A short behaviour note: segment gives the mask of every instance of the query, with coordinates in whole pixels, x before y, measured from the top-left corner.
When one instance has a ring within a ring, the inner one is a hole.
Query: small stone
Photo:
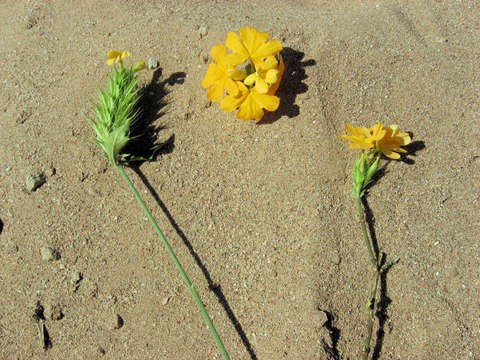
[[[201,25],[199,29],[199,34],[200,38],[202,38],[206,36],[208,32],[208,27],[205,25]]]
[[[104,355],[106,354],[106,350],[102,347],[100,346],[99,345],[97,349],[99,353],[99,354],[103,356]]]
[[[158,59],[154,57],[150,57],[148,60],[148,64],[147,65],[148,69],[153,70],[151,69],[156,69],[159,65],[159,61]]]
[[[44,173],[38,173],[40,174],[33,175],[29,175],[26,179],[26,187],[28,191],[33,192],[44,184],[46,180],[45,175]]]
[[[170,299],[170,297],[164,297],[162,300],[162,305],[167,305]]]
[[[116,330],[121,328],[124,324],[124,322],[121,316],[117,314],[109,314],[104,317],[104,324],[105,328],[112,330]]]
[[[75,285],[79,283],[82,279],[82,275],[79,271],[75,270],[74,269],[71,273],[71,280],[70,280],[73,285]]]
[[[329,320],[326,312],[322,310],[320,310],[315,314],[317,314],[315,317],[316,322],[323,327]]]
[[[60,256],[59,255],[58,251],[49,246],[44,246],[40,249],[41,257],[42,255],[42,260],[47,261],[51,261],[58,260]]]
[[[202,60],[204,64],[207,64],[209,60],[209,55],[206,53],[202,53],[201,56]]]
[[[51,307],[50,312],[50,318],[53,320],[61,320],[64,316],[61,306],[59,304],[55,304]]]

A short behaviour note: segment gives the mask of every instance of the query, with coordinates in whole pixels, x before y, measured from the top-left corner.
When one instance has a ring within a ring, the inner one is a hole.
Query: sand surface
[[[344,123],[369,126],[379,121],[412,132],[415,145],[406,162],[383,162],[387,172],[372,189],[367,199],[374,216],[375,235],[388,259],[401,258],[381,280],[380,312],[375,324],[372,354],[375,359],[480,359],[480,214],[480,128],[479,115],[480,3],[476,1],[316,1],[312,0],[216,1],[10,1],[0,3],[0,66],[2,73],[0,113],[0,359],[222,359],[188,291],[125,182],[93,143],[93,132],[88,123],[99,88],[105,86],[110,69],[104,62],[109,49],[130,50],[133,61],[157,57],[160,68],[140,73],[141,83],[148,86],[149,118],[160,128],[157,143],[168,142],[155,161],[127,170],[169,240],[196,287],[232,359],[358,359],[366,329],[365,306],[372,278],[351,192],[351,167],[358,154],[335,136],[344,132]],[[208,101],[201,84],[211,46],[225,41],[227,33],[250,25],[282,41],[287,69],[279,93],[281,108],[258,123],[241,121]],[[38,302],[43,308],[50,347],[44,351],[33,315]],[[26,191],[25,177],[40,172],[47,174],[46,183],[34,192]],[[59,253],[58,260],[44,261],[41,250],[48,245]]]

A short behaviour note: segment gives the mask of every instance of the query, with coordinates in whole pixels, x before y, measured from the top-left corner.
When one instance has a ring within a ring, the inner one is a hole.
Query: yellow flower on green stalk
[[[255,67],[266,58],[278,54],[283,49],[280,41],[277,40],[267,41],[270,35],[267,33],[261,32],[252,28],[249,27],[240,29],[240,36],[233,32],[229,32],[227,36],[226,43],[227,48],[234,52],[234,53],[230,55],[231,61],[237,64],[241,64],[248,59],[252,61]]]
[[[112,50],[108,52],[107,57],[108,57],[107,64],[111,66],[115,64],[116,63],[122,63],[122,60],[125,58],[130,56],[131,55],[130,52],[126,51],[118,51]]]
[[[235,63],[233,63],[227,53],[225,46],[221,44],[212,47],[211,55],[215,62],[210,63],[208,70],[202,82],[202,88],[208,88],[207,93],[208,99],[214,102],[220,101],[224,94],[225,89],[228,93],[234,96],[239,94],[238,86],[235,80],[243,80],[246,76],[245,72],[242,71],[235,68]]]
[[[350,149],[357,149],[366,150],[370,149],[374,147],[374,142],[379,140],[385,135],[385,131],[381,123],[376,124],[373,128],[368,129],[365,127],[354,127],[347,123],[346,122],[345,126],[350,135],[340,135],[339,137],[352,142],[349,146]]]
[[[244,81],[245,84],[250,87],[255,83],[255,90],[259,93],[264,94],[268,92],[269,88],[272,84],[276,83],[277,77],[279,71],[277,67],[279,62],[272,56],[268,56],[263,62],[259,64],[255,72],[247,76]]]
[[[393,159],[400,159],[400,153],[404,153],[408,152],[400,147],[407,145],[411,143],[411,139],[409,133],[403,133],[399,131],[397,125],[391,125],[391,126],[384,128],[385,133],[380,139],[376,140],[374,145],[376,151],[383,153],[387,157]]]

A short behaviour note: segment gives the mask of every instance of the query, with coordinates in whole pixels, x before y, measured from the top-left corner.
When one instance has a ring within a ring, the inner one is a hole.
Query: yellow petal
[[[201,85],[204,89],[210,86],[216,82],[221,78],[222,73],[221,71],[215,63],[210,63],[209,67]]]
[[[225,85],[224,85],[229,95],[236,96],[238,95],[239,91],[238,86],[236,82],[229,78],[226,78],[225,81]]]
[[[238,81],[237,87],[238,85],[239,92],[237,96],[234,96],[230,95],[225,97],[222,101],[220,105],[221,108],[225,111],[229,112],[233,111],[240,106],[248,95],[248,90],[243,83],[239,82]]]
[[[269,34],[261,32],[253,28],[249,27],[240,29],[240,35],[247,50],[251,56],[256,52],[258,48],[262,46],[269,38]]]
[[[268,90],[268,86],[266,82],[260,77],[257,77],[255,83],[255,90],[260,94],[266,94]]]
[[[277,110],[278,106],[279,106],[280,100],[278,97],[266,94],[261,94],[254,92],[251,95],[256,103],[263,108],[264,108],[269,111],[273,111]]]
[[[372,143],[362,142],[351,142],[353,143],[349,145],[350,150],[351,149],[360,149],[365,150],[369,149],[373,147],[373,145]]]
[[[237,113],[237,118],[244,120],[259,120],[263,117],[264,113],[261,107],[255,102],[253,98],[252,93],[250,93],[240,106],[239,110]]]
[[[107,57],[110,59],[115,59],[120,56],[121,56],[122,53],[114,50],[112,50],[107,53]]]
[[[226,43],[227,48],[236,53],[235,56],[231,56],[231,61],[235,61],[238,65],[239,64],[243,62],[247,59],[249,55],[248,51],[243,44],[240,38],[237,34],[233,32],[229,32],[227,36]]]
[[[232,67],[227,72],[227,76],[228,76],[234,80],[239,81],[240,81],[246,78],[246,74],[245,71],[240,70]]]
[[[282,77],[283,74],[285,69],[285,65],[283,61],[283,59],[281,55],[279,55],[279,64],[277,76],[277,81],[273,84],[270,87],[268,93],[270,95],[274,95],[280,85]]]
[[[389,158],[396,160],[400,158],[400,155],[399,154],[392,151],[386,151],[382,153]]]
[[[107,64],[110,66],[112,66],[115,62],[115,58],[111,58],[107,60]]]
[[[218,44],[213,47],[211,51],[211,57],[218,63],[216,64],[221,64],[224,62],[226,55],[226,49],[224,45],[222,44]]]
[[[262,59],[266,57],[273,56],[274,56],[280,52],[283,48],[280,41],[276,40],[272,40],[267,43],[260,46],[252,56],[252,58],[255,62],[256,59]]]
[[[384,137],[386,133],[386,132],[383,128],[383,127],[382,123],[378,123],[372,128],[371,129],[371,134],[372,140],[376,140],[377,141]]]
[[[127,57],[130,57],[131,55],[129,51],[122,51],[121,56],[120,55],[121,60],[122,60]]]
[[[269,70],[268,70],[265,77],[265,81],[269,84],[272,84],[276,82],[277,81],[277,77],[278,71],[277,69],[271,69]]]
[[[250,86],[251,86],[255,83],[257,78],[257,74],[256,73],[252,73],[244,79],[244,81],[245,85]]]
[[[278,64],[278,61],[272,56],[268,56],[261,66],[262,69],[267,70],[276,68]]]
[[[399,136],[400,136],[402,140],[402,144],[403,146],[407,145],[411,143],[411,139],[409,134],[407,133],[400,133]]]
[[[215,83],[210,87],[208,88],[207,93],[207,98],[213,102],[216,102],[221,100],[224,94],[224,86],[223,82],[218,82],[220,83]]]

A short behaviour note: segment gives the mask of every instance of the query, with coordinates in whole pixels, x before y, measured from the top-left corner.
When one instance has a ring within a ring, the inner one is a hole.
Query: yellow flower
[[[381,139],[385,135],[385,131],[381,123],[376,124],[373,128],[368,129],[365,127],[353,127],[347,123],[345,124],[346,130],[352,135],[341,135],[338,137],[348,140],[352,142],[348,148],[355,149],[360,149],[365,150],[370,149],[374,147],[374,142]]]
[[[224,89],[226,89],[230,95],[237,96],[239,92],[238,86],[234,80],[243,80],[246,75],[243,71],[236,69],[230,58],[227,54],[225,46],[220,44],[213,47],[211,53],[212,58],[217,62],[215,63],[211,62],[202,83],[202,88],[208,88],[207,93],[208,99],[214,102],[220,101],[224,94]]]
[[[396,125],[391,125],[391,126],[384,128],[385,132],[384,136],[379,139],[375,141],[375,149],[383,154],[389,158],[394,159],[399,159],[401,155],[397,153],[399,152],[404,153],[408,152],[400,147],[410,144],[411,140],[410,136],[406,133],[401,133]]]
[[[241,82],[237,82],[239,91],[238,96],[229,95],[222,100],[221,104],[221,108],[228,112],[234,111],[238,106],[237,118],[244,120],[260,120],[264,114],[263,108],[269,111],[275,111],[278,107],[280,101],[278,97],[268,94],[262,94],[257,92],[255,88],[249,89]]]
[[[121,52],[113,50],[112,50],[108,52],[107,57],[108,57],[107,64],[111,66],[115,63],[121,63],[123,59],[130,56],[131,55],[130,52],[126,51],[121,51]]]
[[[240,64],[250,58],[255,67],[266,58],[270,56],[274,56],[283,49],[279,40],[267,41],[269,37],[269,34],[261,32],[255,29],[249,27],[240,29],[240,38],[235,32],[229,32],[226,41],[226,46],[235,53],[230,55],[232,63]]]
[[[259,93],[263,94],[267,93],[270,85],[276,83],[279,70],[277,69],[278,61],[272,56],[266,58],[263,62],[258,65],[256,72],[251,74],[245,78],[244,83],[250,87],[255,83],[255,90]]]

